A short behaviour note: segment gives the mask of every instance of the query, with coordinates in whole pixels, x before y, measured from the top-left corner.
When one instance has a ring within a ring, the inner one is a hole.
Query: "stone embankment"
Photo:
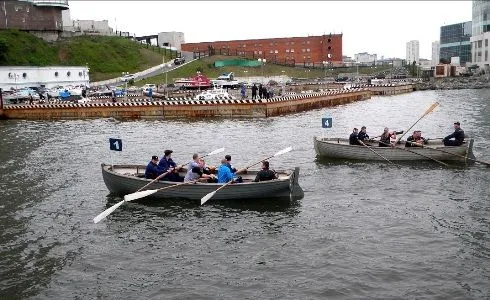
[[[414,83],[414,90],[440,90],[463,89],[475,89],[490,88],[490,75],[482,75],[484,76],[464,77],[459,77],[437,78],[431,78],[431,80],[426,82],[420,82]]]

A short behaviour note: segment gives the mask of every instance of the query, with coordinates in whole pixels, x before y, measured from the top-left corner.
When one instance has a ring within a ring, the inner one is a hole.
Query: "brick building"
[[[0,29],[17,29],[30,32],[44,38],[49,38],[49,34],[54,36],[52,38],[57,38],[58,33],[63,30],[62,11],[69,8],[67,0],[27,0],[25,1],[3,1],[0,5]]]
[[[189,43],[182,44],[182,51],[199,52],[214,52],[214,54],[243,56],[249,58],[264,58],[268,61],[283,64],[311,66],[322,66],[324,61],[332,65],[338,65],[342,64],[342,34],[327,34],[329,35],[298,37],[241,40]]]

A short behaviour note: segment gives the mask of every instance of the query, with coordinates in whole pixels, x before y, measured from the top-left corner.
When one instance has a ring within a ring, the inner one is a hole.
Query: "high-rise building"
[[[406,60],[407,64],[412,64],[414,60],[416,63],[416,65],[419,61],[419,41],[417,40],[413,40],[406,43]]]
[[[354,55],[355,59],[356,62],[362,64],[370,64],[374,65],[376,62],[377,58],[377,54],[370,54],[366,52],[361,52],[363,53],[358,53]]]
[[[489,67],[490,61],[489,54],[490,24],[490,1],[486,0],[472,0],[472,36],[470,39],[471,44],[471,48],[472,64],[475,64],[481,67]]]
[[[440,58],[440,45],[439,41],[435,41],[433,42],[432,43],[432,52],[431,61],[431,65],[434,66],[438,64],[439,64]]]
[[[441,27],[440,36],[440,59],[447,60],[445,61],[450,62],[452,57],[459,57],[459,63],[464,64],[471,61],[471,46],[470,42],[472,23],[471,21],[466,22],[448,25]]]

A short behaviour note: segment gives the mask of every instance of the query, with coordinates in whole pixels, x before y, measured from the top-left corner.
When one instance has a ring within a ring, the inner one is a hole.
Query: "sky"
[[[420,40],[420,58],[431,59],[432,42],[439,40],[441,26],[470,21],[472,17],[472,1],[466,1],[75,1],[69,0],[71,20],[108,20],[111,27],[116,30],[129,32],[137,36],[153,34],[160,32],[176,31],[184,33],[185,42],[189,43],[198,42],[287,37],[329,34],[330,33],[343,34],[343,55],[354,57],[355,53],[366,52],[387,58],[406,58],[406,43],[411,40]]]

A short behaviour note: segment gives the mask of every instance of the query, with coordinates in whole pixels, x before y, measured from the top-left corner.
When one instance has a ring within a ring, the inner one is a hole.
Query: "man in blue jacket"
[[[181,182],[182,182],[184,178],[180,176],[179,177],[178,170],[176,164],[172,159],[171,156],[172,150],[164,150],[164,155],[158,164],[158,166],[160,169],[162,173],[169,172],[168,174],[164,176],[162,180],[168,181]]]
[[[443,139],[443,142],[445,146],[458,146],[462,145],[465,137],[464,131],[460,128],[460,123],[455,121],[454,126],[455,131],[451,134],[447,136]],[[454,139],[454,140],[451,139],[455,138]]]
[[[151,160],[146,167],[145,172],[145,178],[149,179],[153,179],[157,178],[160,174],[162,174],[159,167],[158,166],[158,156],[152,156],[152,158]]]

